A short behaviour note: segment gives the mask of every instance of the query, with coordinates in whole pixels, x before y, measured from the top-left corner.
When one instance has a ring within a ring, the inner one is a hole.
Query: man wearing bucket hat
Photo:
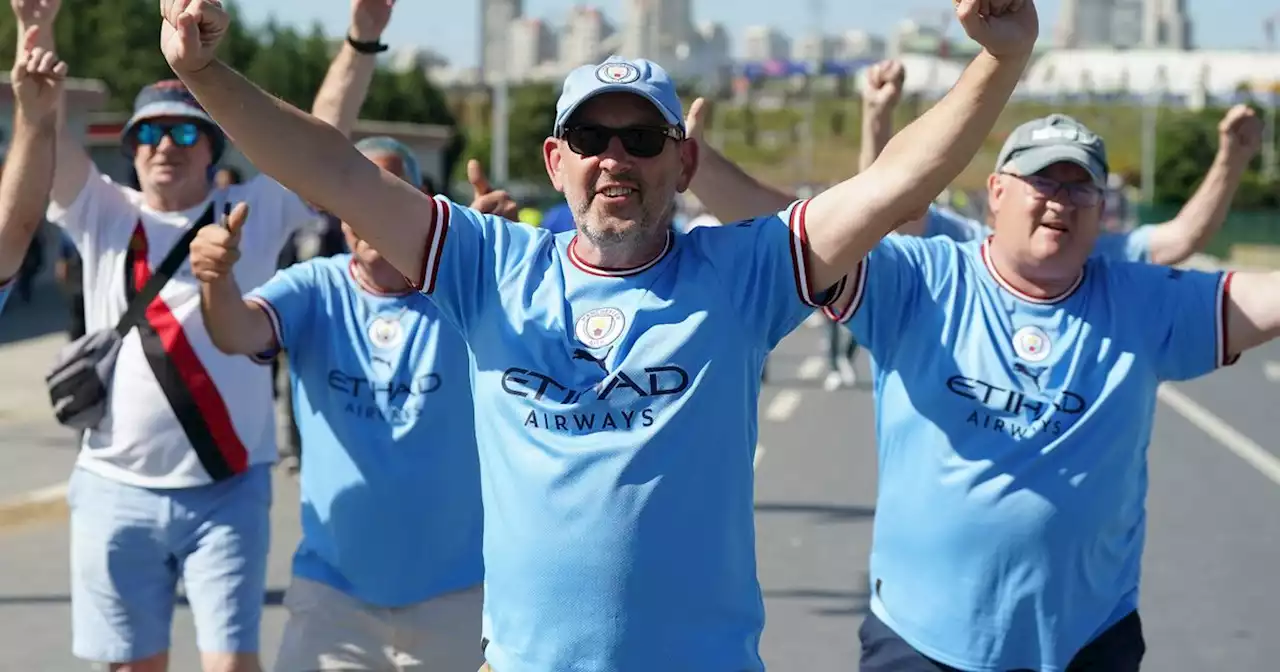
[[[1000,114],[1028,61],[1039,27],[1031,0],[960,0],[956,11],[967,33],[984,47],[950,95],[896,138],[870,171],[783,211],[734,226],[672,231],[672,208],[698,167],[697,145],[687,142],[680,99],[666,71],[650,61],[616,58],[577,68],[566,78],[543,154],[549,178],[570,204],[577,228],[557,235],[475,212],[443,198],[429,198],[374,165],[329,127],[275,99],[214,58],[231,18],[216,1],[173,0],[163,4],[162,48],[171,66],[260,168],[345,220],[423,293],[466,339],[476,407],[487,414],[476,426],[484,510],[486,659],[497,672],[688,670],[763,670],[759,649],[764,613],[755,564],[752,460],[756,439],[761,366],[768,351],[844,285],[843,277],[896,222],[918,212],[967,164]]]
[[[181,579],[194,619],[204,668],[235,672],[258,669],[258,643],[269,543],[270,467],[276,458],[269,368],[243,358],[224,355],[212,345],[201,315],[199,285],[186,261],[164,283],[137,326],[123,335],[107,391],[104,419],[86,433],[70,483],[73,650],[77,657],[146,671],[166,668],[176,585]],[[317,216],[304,201],[264,175],[225,189],[214,188],[215,166],[227,148],[227,138],[181,81],[152,83],[137,94],[132,115],[122,130],[122,144],[131,158],[139,189],[131,189],[99,173],[78,140],[64,130],[59,139],[49,219],[64,229],[83,257],[87,328],[92,332],[114,328],[128,306],[175,249],[180,259],[194,230],[212,222],[232,203],[246,203],[252,212],[236,277],[243,287],[257,287],[272,276],[280,250],[294,230]],[[375,44],[390,17],[390,0],[352,0],[352,31],[316,97],[316,110],[329,124],[350,126],[373,76]],[[58,1],[17,3],[19,26],[39,25],[50,42]]]
[[[870,566],[871,612],[862,626],[862,670],[1008,669],[1137,671],[1145,650],[1137,604],[1145,525],[1146,461],[1159,383],[1194,378],[1234,362],[1242,352],[1280,336],[1280,273],[1203,273],[1117,260],[1095,254],[1109,167],[1103,140],[1071,117],[1055,114],[1020,125],[1007,140],[987,185],[994,230],[987,239],[961,242],[945,237],[889,236],[859,266],[833,310],[873,356],[880,472]]]

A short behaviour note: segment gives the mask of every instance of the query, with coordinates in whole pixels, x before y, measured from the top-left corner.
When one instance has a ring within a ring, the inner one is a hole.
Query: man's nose
[[[616,137],[612,137],[604,152],[598,156],[602,168],[610,172],[617,172],[624,171],[630,168],[634,165],[634,158],[625,149],[620,139]]]

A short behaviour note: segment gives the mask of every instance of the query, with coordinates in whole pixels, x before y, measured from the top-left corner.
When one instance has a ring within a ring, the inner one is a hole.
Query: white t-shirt
[[[203,324],[199,286],[187,260],[176,272],[147,311],[147,325],[131,330],[123,340],[109,392],[107,414],[99,429],[87,432],[77,465],[102,476],[140,487],[169,488],[198,486],[276,458],[270,367],[244,357],[224,355],[214,347]],[[94,169],[77,199],[67,209],[51,203],[47,218],[64,229],[82,256],[86,327],[89,332],[113,327],[126,310],[128,298],[138,291],[192,222],[200,218],[211,203],[248,203],[250,212],[244,227],[235,275],[241,290],[248,292],[273,276],[281,249],[295,230],[317,216],[301,199],[263,175],[221,193],[213,190],[206,202],[183,212],[162,213],[149,209],[138,191],[115,183]]]

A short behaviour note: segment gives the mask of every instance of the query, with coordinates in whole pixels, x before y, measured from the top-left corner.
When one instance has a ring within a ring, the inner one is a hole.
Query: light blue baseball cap
[[[667,72],[656,63],[643,59],[628,60],[614,54],[600,64],[578,66],[566,77],[561,95],[557,103],[554,135],[560,135],[572,114],[583,104],[597,95],[614,92],[632,93],[646,99],[658,109],[667,123],[680,129],[681,133],[686,133],[682,105],[673,82]]]

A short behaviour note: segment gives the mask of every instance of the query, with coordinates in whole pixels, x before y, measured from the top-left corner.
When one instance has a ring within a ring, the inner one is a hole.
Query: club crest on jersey
[[[389,349],[399,346],[403,339],[403,329],[398,318],[378,317],[373,320],[368,329],[368,336],[375,347],[383,349]]]
[[[609,307],[591,309],[579,317],[575,326],[575,334],[578,340],[589,348],[595,349],[612,345],[622,334],[625,327],[625,319],[623,314],[620,310]]]
[[[1016,355],[1023,360],[1032,363],[1038,363],[1044,361],[1050,354],[1052,345],[1048,335],[1040,328],[1033,326],[1026,326],[1017,330],[1013,337],[1012,342]]]
[[[633,66],[627,63],[606,63],[597,68],[596,73],[597,79],[605,83],[614,84],[627,84],[637,81],[640,77],[639,71]]]

